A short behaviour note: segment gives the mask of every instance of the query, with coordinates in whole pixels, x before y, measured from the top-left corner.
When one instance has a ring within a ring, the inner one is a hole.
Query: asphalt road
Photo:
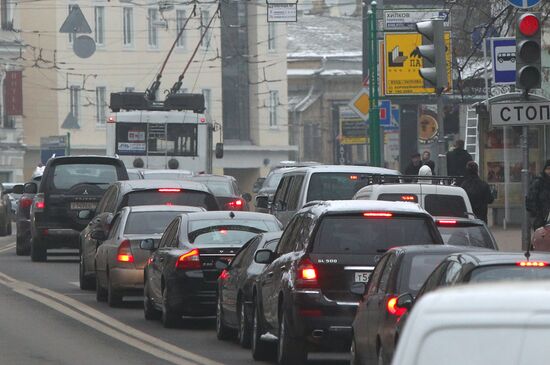
[[[78,288],[78,261],[76,256],[49,256],[46,263],[32,263],[29,257],[15,256],[15,235],[0,239],[0,365],[35,364],[183,364],[202,364],[206,365],[229,364],[259,364],[251,358],[250,350],[241,349],[236,343],[217,341],[215,334],[215,319],[187,319],[179,329],[164,329],[160,322],[152,322],[144,320],[141,298],[130,298],[122,308],[110,308],[104,303],[96,303],[95,292],[83,291]],[[346,364],[348,356],[340,354],[316,354],[310,358],[310,365]]]

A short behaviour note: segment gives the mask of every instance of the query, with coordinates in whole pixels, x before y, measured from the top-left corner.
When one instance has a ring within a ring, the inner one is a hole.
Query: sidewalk
[[[509,227],[505,230],[501,227],[492,227],[490,229],[494,236],[501,251],[521,251],[521,227]]]

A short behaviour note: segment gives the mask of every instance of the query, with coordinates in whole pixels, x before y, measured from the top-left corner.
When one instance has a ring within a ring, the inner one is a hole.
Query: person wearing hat
[[[550,211],[550,160],[547,160],[540,175],[535,178],[534,179],[531,184],[525,201],[527,210],[533,220],[532,224],[534,230],[543,226],[546,224],[546,220]]]
[[[474,161],[469,161],[466,165],[464,181],[462,182],[461,186],[466,192],[471,203],[473,211],[476,217],[487,223],[488,204],[490,204],[494,201],[494,197],[488,184],[480,179],[479,174],[479,169],[478,164]]]

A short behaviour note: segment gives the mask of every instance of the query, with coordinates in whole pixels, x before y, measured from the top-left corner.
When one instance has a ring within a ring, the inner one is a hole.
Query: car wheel
[[[216,309],[216,335],[219,341],[220,340],[227,340],[231,338],[232,336],[232,330],[228,327],[225,325],[223,317],[222,305],[221,300],[221,296],[218,296],[217,304]]]
[[[261,339],[263,332],[260,321],[260,315],[258,305],[254,304],[254,309],[252,323],[252,341],[251,346],[253,359],[258,361],[269,360],[272,358],[272,348],[269,343],[266,342]]]
[[[281,315],[279,319],[279,332],[278,339],[277,360],[279,365],[295,365],[304,364],[307,359],[307,353],[304,342],[301,339],[291,336],[289,328],[290,319],[283,308],[281,311]]]
[[[181,321],[181,316],[168,306],[168,291],[166,286],[163,290],[163,302],[161,319],[162,323],[165,328],[174,328],[178,327]]]
[[[96,275],[96,298],[97,302],[103,302],[107,301],[107,294],[108,296],[107,290],[102,287],[99,280],[98,275]]]
[[[350,361],[350,365],[360,365],[360,362],[357,353],[357,349],[355,340],[355,336],[353,334],[352,339],[352,341],[350,353],[351,356]]]
[[[37,238],[32,238],[31,241],[31,250],[30,254],[31,256],[31,260],[34,262],[45,262],[47,259],[47,252],[46,248],[42,245],[40,240]]]
[[[144,316],[146,320],[157,320],[161,318],[161,314],[163,313],[155,308],[149,295],[149,285],[146,278],[144,288]]]
[[[79,270],[79,285],[81,290],[93,290],[95,287],[95,282],[93,278],[89,276],[85,275],[85,268],[84,258],[82,252],[80,253]]]
[[[378,350],[377,363],[379,365],[384,365],[386,363],[384,359],[384,350],[382,345],[381,344]]]
[[[249,316],[247,314],[246,307],[245,303],[241,300],[238,306],[239,313],[239,317],[238,340],[240,345],[244,348],[250,348],[251,342],[251,331],[252,333]]]
[[[115,290],[112,286],[112,283],[109,277],[108,279],[107,298],[107,302],[110,307],[118,307],[122,305],[122,299],[123,299],[122,295]]]

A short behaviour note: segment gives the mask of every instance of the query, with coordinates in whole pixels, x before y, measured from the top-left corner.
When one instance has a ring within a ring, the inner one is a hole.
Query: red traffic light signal
[[[537,89],[541,87],[541,82],[542,78],[541,71],[541,52],[542,48],[541,31],[541,13],[524,12],[517,15],[516,22],[516,87],[525,90]]]
[[[530,37],[536,34],[540,29],[540,21],[534,14],[528,13],[522,15],[519,19],[518,25],[518,29],[523,36]]]

